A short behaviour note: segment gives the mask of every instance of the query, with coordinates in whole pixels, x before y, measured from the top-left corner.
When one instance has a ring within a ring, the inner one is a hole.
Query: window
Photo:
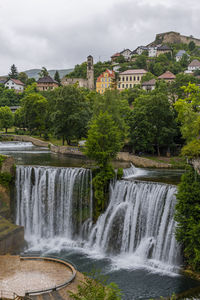
[[[124,88],[124,84],[122,84],[122,88]]]
[[[128,84],[126,84],[126,88],[128,88]]]
[[[132,88],[132,84],[130,84],[130,88]]]
[[[132,76],[130,76],[130,81],[132,81]]]
[[[109,78],[108,80],[110,83],[111,79],[111,78]]]
[[[120,88],[120,84],[118,84],[118,88]]]
[[[105,78],[105,82],[107,82],[107,78]]]
[[[100,93],[100,90],[97,91]]]
[[[104,84],[102,84],[102,89],[104,86]]]
[[[136,78],[134,75],[134,80],[135,82]]]
[[[102,94],[104,92],[102,89]]]
[[[107,84],[105,82],[105,88],[107,88]]]
[[[124,81],[124,77],[122,77],[122,81]]]
[[[101,80],[103,83],[104,79],[104,78],[102,78]]]
[[[126,76],[126,81],[128,81],[128,76]]]
[[[137,78],[138,82],[140,79],[139,75]]]

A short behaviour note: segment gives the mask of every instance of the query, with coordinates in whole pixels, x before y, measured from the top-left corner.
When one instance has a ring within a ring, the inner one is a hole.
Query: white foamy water
[[[27,148],[31,148],[35,146],[30,142],[0,142],[0,150],[7,150],[16,149]]]
[[[129,168],[123,169],[123,178],[126,179],[140,177],[146,175],[147,175],[148,171],[145,170],[140,168],[136,168],[131,162],[131,166]]]
[[[96,259],[108,257],[112,260],[114,269],[119,268],[132,269],[145,268],[151,271],[172,274],[178,270],[180,263],[180,254],[179,247],[175,239],[175,222],[173,218],[175,202],[176,187],[164,184],[140,182],[132,182],[123,180],[115,182],[110,188],[110,197],[109,204],[104,214],[100,216],[94,225],[91,220],[93,208],[92,194],[90,190],[91,186],[91,171],[80,168],[27,167],[18,165],[16,182],[17,194],[17,224],[25,226],[25,236],[32,251],[48,251],[59,252],[64,249],[71,249],[83,252]]]

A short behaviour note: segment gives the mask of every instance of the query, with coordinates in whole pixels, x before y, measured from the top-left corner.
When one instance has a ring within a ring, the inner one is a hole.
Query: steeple
[[[93,58],[90,54],[87,58],[87,72],[88,88],[91,90],[95,89],[94,88],[94,71]]]

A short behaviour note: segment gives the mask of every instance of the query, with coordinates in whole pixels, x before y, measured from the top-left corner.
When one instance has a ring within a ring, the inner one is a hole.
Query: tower
[[[91,90],[95,89],[94,88],[94,71],[93,58],[90,54],[87,58],[87,72],[88,88]]]

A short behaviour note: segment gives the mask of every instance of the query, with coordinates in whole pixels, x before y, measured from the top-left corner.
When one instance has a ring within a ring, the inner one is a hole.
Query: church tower
[[[87,74],[88,88],[91,90],[95,89],[94,88],[94,71],[93,58],[90,54],[87,58]]]

